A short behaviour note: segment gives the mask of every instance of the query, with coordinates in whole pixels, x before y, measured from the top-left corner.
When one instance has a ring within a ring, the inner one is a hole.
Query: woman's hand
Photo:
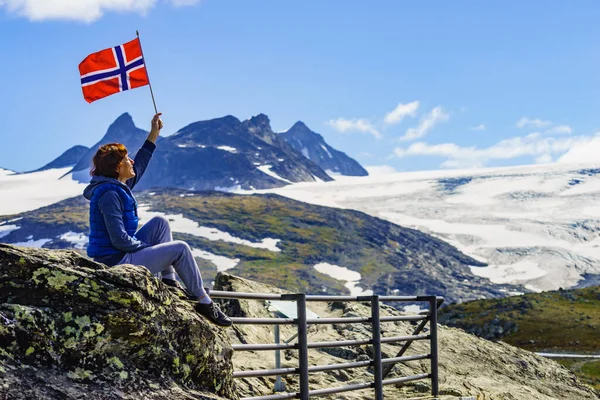
[[[161,113],[157,113],[153,118],[151,124],[151,126],[153,131],[155,130],[159,132],[163,127],[163,123],[160,117],[163,114]]]
[[[149,141],[153,143],[155,143],[159,135],[160,131],[163,127],[163,125],[162,121],[159,117],[163,114],[161,113],[157,113],[153,118],[151,124],[151,131],[147,139]]]

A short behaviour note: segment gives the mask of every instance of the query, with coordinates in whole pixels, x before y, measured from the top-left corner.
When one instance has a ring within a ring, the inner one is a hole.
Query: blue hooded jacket
[[[112,178],[101,176],[94,176],[84,191],[84,197],[90,201],[90,226],[89,243],[87,249],[88,256],[109,266],[114,266],[121,260],[126,253],[134,252],[149,246],[135,237],[138,225],[137,202],[131,191],[141,178],[145,171],[156,147],[154,143],[146,141],[135,156],[133,165],[135,176],[124,183]]]

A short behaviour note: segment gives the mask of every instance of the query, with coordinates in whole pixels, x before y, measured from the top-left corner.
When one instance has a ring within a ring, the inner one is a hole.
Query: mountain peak
[[[310,131],[312,132],[305,123],[301,121],[297,121],[288,131],[293,131],[291,130],[298,131]]]
[[[126,113],[121,114],[111,125],[109,129],[113,127],[124,128],[135,128],[135,125],[131,116],[128,112],[124,112]]]
[[[216,122],[230,124],[241,124],[240,120],[236,117],[232,115],[228,115],[221,117],[210,120],[208,121],[213,123]]]
[[[49,163],[33,172],[45,170],[58,168],[62,168],[76,165],[85,155],[90,149],[85,146],[77,145],[72,147],[66,151],[61,155]]]
[[[313,131],[302,121],[297,121],[289,130],[280,134],[280,137],[287,141],[293,148],[318,165],[324,170],[339,174],[353,176],[365,176],[369,174],[359,163],[342,152],[336,150],[327,144],[321,135]]]
[[[252,125],[264,126],[269,125],[270,127],[270,121],[267,115],[261,113],[257,115],[250,118],[249,121]]]

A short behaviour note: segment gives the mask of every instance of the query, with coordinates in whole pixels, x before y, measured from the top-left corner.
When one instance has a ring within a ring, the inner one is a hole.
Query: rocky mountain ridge
[[[42,167],[32,172],[44,171],[44,170],[60,168],[70,167],[75,165],[91,150],[85,146],[77,145],[72,147],[55,159]]]
[[[342,165],[349,165],[360,174],[363,170],[357,162],[327,145],[319,134],[319,146],[334,155],[324,165],[320,159],[313,163],[307,152],[307,158],[284,139],[290,135],[279,135],[272,131],[267,115],[260,114],[244,121],[230,116],[191,123],[169,137],[159,137],[157,149],[143,180],[138,185],[138,190],[165,187],[200,190],[262,189],[283,186],[297,182],[332,181],[331,177],[318,165],[320,163],[336,172],[348,171],[357,174]],[[103,138],[88,149],[76,146],[39,170],[54,168],[58,165],[75,165],[71,172],[73,179],[83,183],[88,182],[93,156],[100,145],[113,142],[124,143],[133,157],[149,133],[135,126],[129,113],[124,113],[111,124]],[[311,150],[313,156],[317,150]]]

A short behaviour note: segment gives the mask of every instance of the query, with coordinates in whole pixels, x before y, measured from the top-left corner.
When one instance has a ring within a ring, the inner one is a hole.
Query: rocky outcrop
[[[23,248],[0,244],[0,399],[237,399],[232,376],[232,350],[226,334],[194,312],[192,304],[180,299],[142,266],[122,265],[110,269],[73,252]]]
[[[482,339],[458,329],[439,325],[438,330],[440,394],[443,399],[473,396],[478,399],[504,400],[596,399],[600,398],[599,392],[579,381],[572,372],[551,360],[501,342],[495,343]],[[367,339],[371,338],[371,330],[368,325],[333,324],[309,326],[309,342]],[[365,368],[310,374],[310,389],[319,389],[372,381],[371,371]],[[369,346],[309,350],[309,365],[335,364],[368,359],[371,351]],[[321,317],[353,317],[370,315],[370,305],[358,303],[311,303],[307,307]],[[283,293],[279,288],[221,273],[217,276],[215,288],[232,291],[270,293]],[[269,326],[255,326],[239,325],[229,332],[232,343],[273,343],[273,328]],[[236,352],[233,359],[236,370],[266,369],[275,368],[273,352]],[[385,386],[385,399],[425,398],[430,391],[430,381],[424,380],[400,385]],[[263,301],[229,300],[225,307],[232,316],[269,318],[273,316]],[[241,379],[237,383],[242,396],[272,394],[275,377]],[[430,371],[429,360],[420,360],[396,365],[388,378],[420,374]],[[382,333],[384,337],[411,335],[416,327],[408,322],[382,323]],[[286,351],[282,356],[282,368],[299,366],[296,351]],[[424,340],[412,344],[406,355],[425,354],[429,352],[429,344]],[[373,399],[373,390],[343,393],[343,399]],[[402,346],[398,345],[383,344],[382,349],[385,358],[394,357]],[[283,378],[289,393],[298,389],[297,376],[289,375]],[[281,341],[292,337],[295,332],[293,327],[281,326]],[[381,316],[401,315],[398,310],[382,304]]]

